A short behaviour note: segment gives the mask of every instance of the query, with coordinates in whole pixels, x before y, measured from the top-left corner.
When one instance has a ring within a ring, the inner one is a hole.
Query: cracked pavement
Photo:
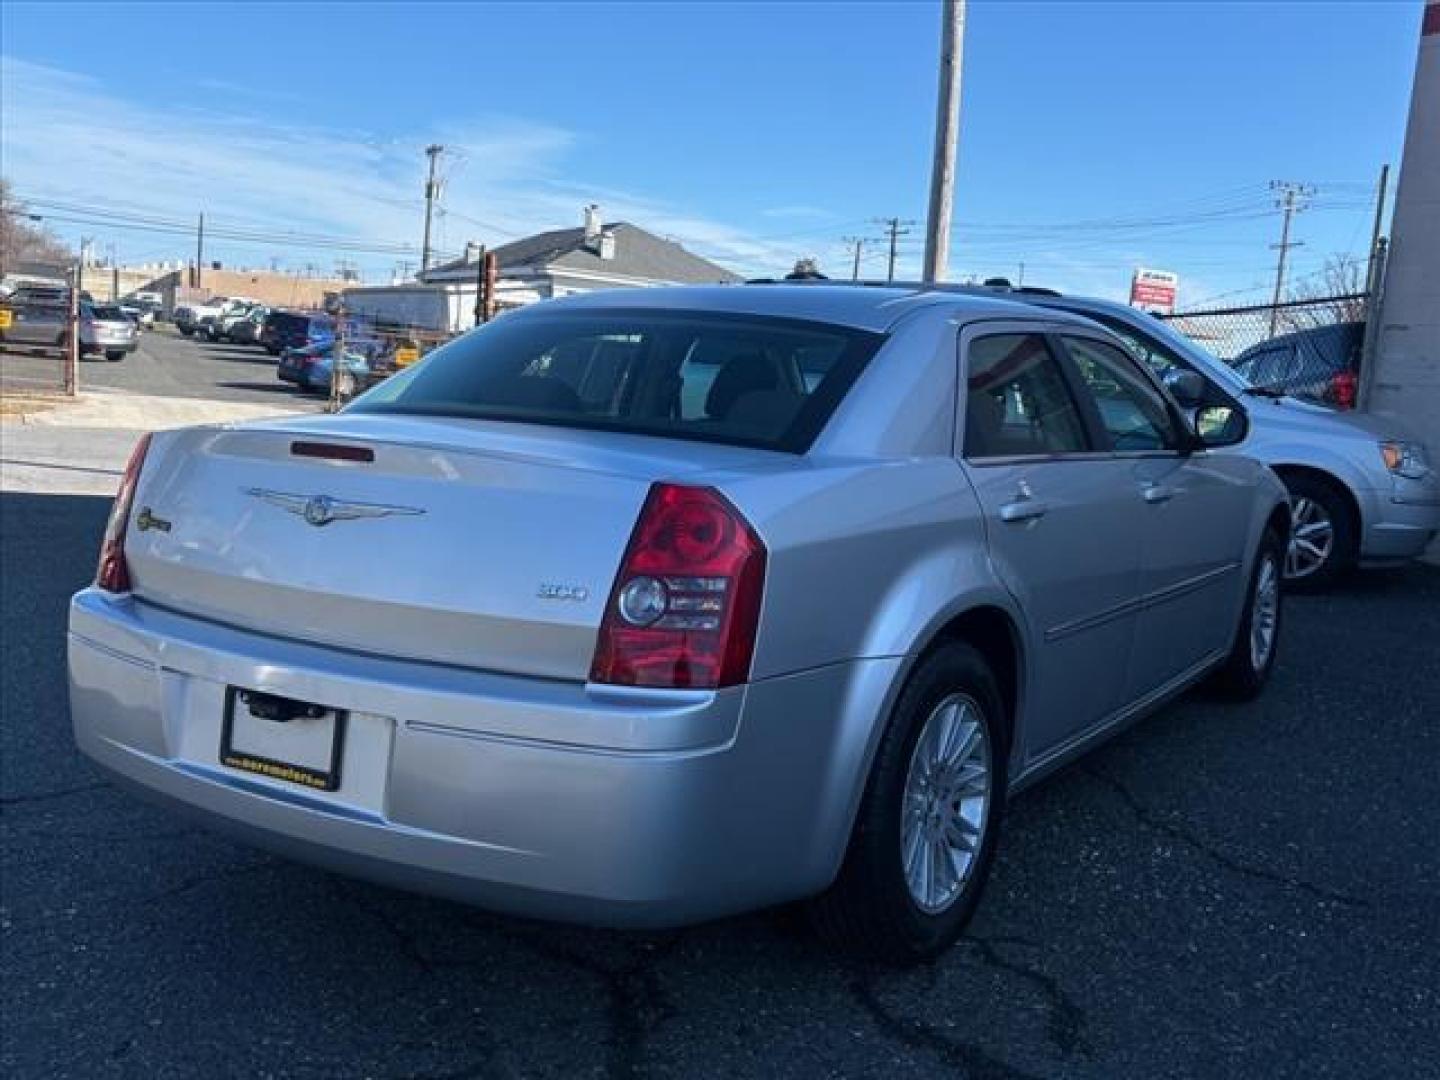
[[[1277,676],[1262,701],[1239,707],[1190,696],[1013,802],[995,872],[968,938],[942,960],[907,972],[868,967],[824,954],[785,909],[666,934],[626,934],[524,922],[341,878],[248,850],[112,788],[73,750],[64,695],[64,603],[89,578],[108,505],[100,498],[10,493],[0,496],[3,602],[3,719],[0,723],[0,1069],[9,1077],[519,1077],[959,1077],[1440,1076],[1440,570],[1422,568],[1362,577],[1328,596],[1292,598]]]

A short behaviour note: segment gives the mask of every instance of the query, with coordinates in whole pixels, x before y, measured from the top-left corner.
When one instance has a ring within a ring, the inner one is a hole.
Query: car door
[[[1036,323],[982,323],[961,334],[964,399],[958,447],[983,510],[992,565],[1027,619],[1029,642],[1024,759],[1031,762],[1063,747],[1112,715],[1123,703],[1139,585],[1140,529],[1143,506],[1126,463],[1117,463],[1107,449],[1098,447],[1051,341]]]
[[[1132,703],[1162,690],[1227,648],[1233,628],[1252,493],[1233,460],[1195,448],[1179,414],[1144,367],[1115,342],[1082,330],[1061,333],[1060,342],[1072,369],[1087,390],[1108,449],[1126,473],[1140,507],[1140,601],[1125,697]]]

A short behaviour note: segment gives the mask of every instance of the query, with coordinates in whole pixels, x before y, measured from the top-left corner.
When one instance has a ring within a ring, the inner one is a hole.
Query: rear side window
[[[1292,357],[1291,348],[1283,346],[1258,351],[1245,358],[1239,366],[1242,373],[1250,382],[1259,387],[1273,387],[1285,380]]]
[[[722,442],[802,453],[809,447],[883,339],[883,335],[806,321],[703,312],[610,311],[606,312],[534,311],[508,316],[430,353],[422,362],[383,383],[351,406],[352,411],[424,414],[536,423]]]
[[[1088,451],[1083,423],[1055,358],[1041,334],[1002,334],[974,339],[968,348],[966,374],[966,416],[964,450],[966,458],[1039,456]]]

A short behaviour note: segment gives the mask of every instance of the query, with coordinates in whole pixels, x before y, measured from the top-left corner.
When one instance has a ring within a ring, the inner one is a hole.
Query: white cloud
[[[630,220],[744,273],[771,273],[788,268],[797,254],[794,245],[749,238],[744,230],[650,196],[587,186],[568,158],[577,145],[574,132],[516,117],[485,117],[462,127],[425,126],[406,140],[383,138],[366,129],[363,116],[347,116],[348,127],[270,121],[243,110],[256,95],[241,95],[233,111],[150,106],[123,99],[98,79],[6,56],[0,62],[5,174],[21,196],[99,206],[188,222],[202,210],[213,225],[364,238],[386,244],[419,245],[426,144],[434,140],[447,146],[442,173],[446,179],[436,247],[454,253],[470,238],[492,244],[537,231],[579,224],[582,205],[598,200],[608,220]],[[325,262],[341,252],[308,252],[299,241],[285,245],[292,260]],[[234,248],[234,257],[263,263],[277,246],[260,244]],[[165,236],[116,233],[149,249],[168,243]],[[376,255],[358,260],[374,271],[388,270],[395,256]],[[182,256],[187,246],[177,237],[174,257]]]

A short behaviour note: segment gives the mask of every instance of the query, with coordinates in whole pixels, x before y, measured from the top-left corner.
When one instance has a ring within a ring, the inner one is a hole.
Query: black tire
[[[1280,574],[1284,564],[1286,541],[1275,528],[1268,528],[1264,534],[1253,565],[1242,612],[1230,653],[1222,665],[1210,679],[1210,686],[1217,694],[1230,700],[1247,701],[1256,698],[1263,690],[1273,670],[1283,629],[1284,588],[1276,588],[1274,598],[1272,641],[1261,661],[1257,663],[1251,640],[1258,615],[1256,597],[1268,561],[1275,573]]]
[[[193,329],[186,327],[177,327],[181,335],[187,338],[191,336]]]
[[[949,642],[936,647],[918,663],[897,700],[877,750],[841,870],[831,888],[808,904],[809,921],[823,939],[849,952],[887,963],[915,963],[944,951],[959,937],[974,911],[991,867],[1004,808],[1009,741],[1001,697],[993,674],[979,652],[964,642]],[[956,693],[966,694],[977,707],[991,749],[989,802],[975,858],[956,898],[935,915],[922,910],[906,885],[901,839],[901,812],[911,760],[926,720],[943,700]]]
[[[1302,592],[1316,592],[1329,588],[1342,576],[1354,568],[1358,557],[1358,525],[1351,501],[1338,484],[1306,473],[1291,473],[1282,477],[1289,492],[1292,505],[1299,514],[1307,502],[1312,503],[1328,518],[1332,528],[1332,542],[1328,555],[1317,568],[1301,576],[1293,576],[1287,559],[1285,580],[1286,588]]]

